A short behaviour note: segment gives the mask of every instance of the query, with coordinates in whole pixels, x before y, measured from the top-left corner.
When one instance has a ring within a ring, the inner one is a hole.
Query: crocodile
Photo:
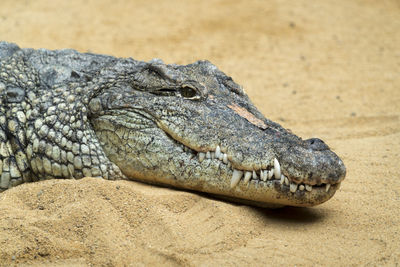
[[[71,49],[56,50],[20,48],[14,43],[0,42],[0,191],[25,183],[48,179],[77,179],[85,177],[99,177],[111,180],[123,179],[132,180],[191,191],[198,191],[235,202],[264,207],[297,206],[307,207],[323,203],[335,194],[346,174],[346,169],[341,159],[320,139],[314,138],[304,140],[261,114],[241,87],[209,61],[202,60],[188,65],[166,64],[160,59],[154,59],[148,62],[91,53],[81,53]]]

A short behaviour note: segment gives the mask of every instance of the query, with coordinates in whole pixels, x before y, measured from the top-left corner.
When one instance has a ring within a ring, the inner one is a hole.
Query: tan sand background
[[[18,264],[59,266],[92,265],[112,266],[135,265],[188,265],[262,266],[269,265],[299,266],[400,265],[400,2],[368,0],[303,0],[243,1],[214,0],[208,1],[116,0],[56,1],[0,0],[0,39],[18,43],[22,47],[58,49],[67,48],[145,60],[157,57],[168,63],[187,64],[199,59],[209,59],[243,86],[257,107],[269,118],[280,123],[304,138],[321,137],[343,158],[348,170],[347,177],[333,199],[315,208],[285,208],[277,210],[262,209],[223,202],[200,195],[124,181],[114,182],[90,178],[79,180],[56,180],[23,185],[0,194],[0,265]]]

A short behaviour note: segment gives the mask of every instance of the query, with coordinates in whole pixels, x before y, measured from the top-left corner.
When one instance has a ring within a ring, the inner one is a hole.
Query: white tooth
[[[265,181],[263,182],[267,181],[268,177],[268,172],[269,171],[265,170],[266,171],[260,170],[261,176],[261,180]]]
[[[205,158],[205,153],[201,152],[199,152],[198,156],[199,154],[199,162],[202,162]]]
[[[262,172],[264,177],[263,176],[263,181],[267,181],[268,179],[268,171],[266,170],[263,171],[262,169],[261,172]]]
[[[252,176],[253,174],[253,179],[258,179],[258,177],[255,171],[253,170]]]
[[[228,162],[227,153],[226,155],[224,152],[223,157],[223,161],[226,165]]]
[[[283,184],[285,180],[285,179],[284,175],[281,175],[281,177],[280,182],[282,186]]]
[[[208,150],[206,153],[206,158],[209,159],[211,158],[211,154]]]
[[[215,152],[211,152],[210,155],[211,153],[211,159],[215,159],[216,155],[215,157]]]
[[[268,179],[272,179],[274,173],[274,169],[272,168],[273,169],[269,170],[268,175]]]
[[[298,185],[294,183],[290,183],[290,192],[294,193],[295,191],[296,193],[297,187]]]
[[[248,171],[246,171],[244,178],[244,183],[247,184],[250,180],[252,176],[252,172]]]
[[[325,191],[328,192],[331,186],[331,184],[326,184],[326,186]]]
[[[285,178],[285,184],[288,185],[289,185],[289,181],[287,177],[285,175],[284,180]]]
[[[221,150],[219,144],[216,148],[215,153],[215,157],[218,158],[219,158],[221,154]]]
[[[238,184],[243,174],[243,171],[241,171],[234,169],[233,174],[231,180],[231,182],[230,187],[233,188]]]
[[[223,155],[225,155],[221,152],[218,158],[218,159],[222,161],[223,159]]]
[[[305,187],[304,185],[300,185],[299,188],[300,191],[302,191],[306,188]]]
[[[305,185],[305,189],[310,192],[312,191],[312,186],[310,185]]]
[[[281,171],[279,162],[275,157],[274,159],[274,175],[276,179],[279,179],[281,176]]]

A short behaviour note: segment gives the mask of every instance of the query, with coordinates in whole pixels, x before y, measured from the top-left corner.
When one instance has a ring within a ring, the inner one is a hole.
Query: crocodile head
[[[154,60],[149,63],[136,63],[131,72],[127,71],[129,66],[117,66],[101,72],[101,76],[107,81],[106,86],[92,97],[89,104],[91,124],[108,158],[117,165],[127,177],[146,182],[211,193],[217,196],[237,201],[260,206],[312,206],[325,202],[333,196],[345,176],[346,170],[342,160],[321,140],[316,138],[303,140],[282,127],[278,124],[267,119],[256,109],[240,86],[209,62],[201,61],[185,66],[163,64],[160,60]]]

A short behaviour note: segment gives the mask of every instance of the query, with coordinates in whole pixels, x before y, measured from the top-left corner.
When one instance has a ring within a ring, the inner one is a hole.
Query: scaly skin
[[[186,66],[166,65],[160,60],[144,62],[101,55],[79,53],[73,50],[50,51],[46,50],[21,49],[13,44],[0,42],[0,191],[25,182],[56,178],[81,178],[87,176],[102,177],[106,179],[130,179],[185,189],[207,192],[222,198],[259,206],[313,206],[324,202],[332,197],[344,178],[346,171],[342,161],[319,139],[302,140],[279,125],[267,119],[256,109],[240,86],[209,62],[201,61]]]

